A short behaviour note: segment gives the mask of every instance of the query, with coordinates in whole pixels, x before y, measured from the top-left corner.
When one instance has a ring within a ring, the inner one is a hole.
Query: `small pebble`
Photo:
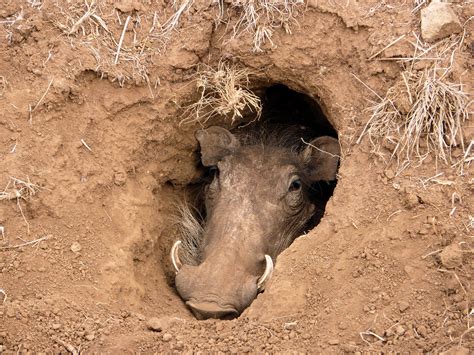
[[[405,312],[410,306],[407,302],[401,301],[399,304],[399,308],[400,312]]]
[[[172,338],[172,335],[168,333],[164,333],[166,334],[163,334],[162,340],[165,342],[169,342]]]
[[[455,268],[457,267],[461,267],[463,262],[463,252],[459,246],[458,244],[452,244],[448,246],[440,253],[440,258],[443,265],[445,267],[449,269]]]
[[[426,338],[427,334],[427,328],[424,326],[422,325],[416,328],[417,332],[421,337]]]
[[[284,324],[283,328],[289,330],[297,329],[296,328],[297,324],[296,320],[295,322],[288,322]]]
[[[405,329],[402,325],[398,325],[395,329],[395,332],[398,333],[396,334],[400,336],[404,334],[405,334],[406,330]]]
[[[395,172],[394,174],[393,170],[389,169],[387,169],[384,173],[387,178],[388,179],[390,180],[394,178],[395,176]]]
[[[163,325],[162,321],[158,318],[157,317],[153,317],[149,319],[148,319],[146,323],[147,328],[150,330],[160,332],[163,330]]]
[[[77,253],[81,251],[82,250],[82,246],[77,242],[75,242],[71,245],[70,249],[72,252]]]
[[[340,343],[338,339],[330,339],[328,342],[329,345],[338,345]]]

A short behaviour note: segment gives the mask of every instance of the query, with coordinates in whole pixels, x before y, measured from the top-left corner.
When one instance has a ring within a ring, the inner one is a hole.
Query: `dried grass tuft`
[[[22,22],[25,18],[24,17],[24,11],[22,7],[21,10],[18,12],[12,15],[5,18],[4,20],[0,20],[0,25],[3,25],[6,32],[6,36],[5,37],[10,45],[13,43],[13,34],[14,30],[19,28],[20,27]]]
[[[139,15],[138,11],[126,16],[114,8],[111,13],[105,0],[96,0],[80,2],[65,3],[57,0],[54,5],[59,16],[54,17],[62,20],[53,23],[68,39],[72,47],[81,46],[88,49],[96,61],[97,65],[94,70],[102,76],[106,76],[112,81],[117,81],[122,87],[126,82],[147,83],[153,98],[152,86],[148,73],[148,62],[153,55],[160,52],[162,46],[152,36],[161,29],[156,12],[152,14]]]
[[[31,197],[35,195],[41,189],[38,185],[31,183],[28,177],[26,181],[21,180],[13,177],[10,177],[9,181],[4,189],[4,191],[0,192],[0,201],[5,200],[16,200],[17,205],[24,220],[27,227],[27,231],[29,235],[29,224],[23,212],[21,205],[21,200],[26,200]]]
[[[259,52],[263,51],[262,46],[268,41],[273,45],[271,39],[276,28],[284,28],[287,34],[291,34],[291,26],[297,23],[297,18],[301,9],[304,7],[304,0],[257,0],[253,1],[237,0],[233,0],[229,1],[229,8],[236,10],[239,15],[237,22],[233,27],[233,33],[232,38],[236,38],[245,32],[251,33],[253,37],[254,52]],[[225,14],[224,7],[224,1],[219,1],[219,13],[221,17]],[[220,18],[217,20],[221,21],[224,19]]]
[[[249,110],[255,113],[256,119],[260,117],[262,110],[261,99],[249,89],[249,76],[256,74],[246,68],[241,68],[221,61],[215,69],[207,65],[201,65],[198,69],[195,80],[200,96],[196,102],[187,107],[183,115],[184,117],[180,124],[192,123],[197,122],[204,125],[209,119],[219,116],[231,121],[232,125],[238,119],[243,117],[244,111]]]
[[[284,28],[287,33],[291,35],[291,25],[297,24],[296,18],[299,14],[304,5],[304,0],[213,0],[212,4],[216,4],[218,11],[215,21],[216,26],[222,23],[228,22],[232,15],[227,15],[233,10],[237,15],[237,20],[235,24],[232,28],[232,39],[241,36],[245,31],[253,35],[253,47],[254,51],[259,52],[263,51],[262,47],[267,41],[273,45],[271,38],[276,28]],[[159,39],[165,43],[170,39],[173,33],[178,29],[180,20],[182,16],[193,4],[193,0],[172,0],[172,6],[175,12],[169,18],[152,37]]]
[[[41,188],[37,185],[32,183],[27,176],[27,182],[13,177],[10,177],[8,182],[6,186],[2,192],[0,192],[0,200],[26,199],[30,197],[35,195]]]
[[[463,174],[464,162],[470,161],[469,154],[464,141],[462,124],[469,119],[469,97],[462,84],[453,82],[450,78],[455,52],[459,49],[464,37],[458,37],[454,41],[449,40],[429,48],[421,48],[420,42],[412,43],[415,47],[415,52],[412,58],[402,58],[408,64],[399,81],[387,91],[384,97],[377,95],[377,99],[369,109],[371,116],[357,142],[367,135],[372,145],[372,152],[384,158],[383,148],[387,148],[392,151],[389,162],[396,158],[398,174],[413,163],[420,165],[430,154],[437,160],[458,167]],[[414,62],[425,59],[432,49],[436,52],[433,58],[433,63],[423,70],[415,70]],[[463,162],[452,154],[455,148],[461,149]]]

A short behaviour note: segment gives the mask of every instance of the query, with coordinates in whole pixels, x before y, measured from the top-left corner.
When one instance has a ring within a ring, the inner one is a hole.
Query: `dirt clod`
[[[121,0],[119,1],[118,1],[114,4],[115,8],[125,13],[130,13],[128,12],[143,10],[143,7],[139,1],[133,0]]]
[[[415,193],[409,192],[405,194],[404,199],[404,203],[406,208],[410,210],[415,208],[416,207],[420,204],[418,196]]]
[[[387,169],[386,171],[385,169],[384,175],[385,175],[387,179],[392,180],[395,176],[395,172],[391,169]]]
[[[433,42],[442,39],[451,35],[462,31],[462,27],[458,18],[452,9],[450,4],[434,0],[425,8],[421,10],[421,30],[423,39],[428,42]]]
[[[399,308],[400,312],[405,312],[410,306],[408,302],[402,301],[399,304]]]
[[[116,171],[114,175],[114,184],[118,186],[122,186],[126,183],[127,177],[127,175],[125,171]]]
[[[423,325],[416,327],[417,332],[421,337],[426,338],[428,334],[428,332],[427,328]]]
[[[396,326],[395,330],[396,334],[400,336],[405,334],[406,330],[402,325],[397,325],[399,326]]]
[[[147,328],[153,331],[161,332],[163,329],[163,323],[162,319],[154,317],[149,319],[148,319],[146,323]]]
[[[170,340],[174,337],[170,334],[168,333],[164,333],[166,334],[163,334],[162,339],[165,343],[166,342],[172,341]]]
[[[82,247],[80,243],[79,242],[75,242],[71,244],[70,249],[71,251],[75,253],[79,253],[82,249]]]
[[[448,246],[444,248],[444,249],[440,254],[440,255],[441,262],[445,268],[451,269],[456,268],[462,266],[463,260],[463,252],[459,246],[458,244],[452,244]]]
[[[469,355],[470,353],[469,349],[462,346],[455,346],[443,352],[440,352],[440,355]]]

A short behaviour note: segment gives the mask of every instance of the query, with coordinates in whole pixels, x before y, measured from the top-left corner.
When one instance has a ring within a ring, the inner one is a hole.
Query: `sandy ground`
[[[251,32],[231,38],[238,13],[230,11],[226,22],[216,26],[217,6],[197,1],[181,15],[179,26],[166,36],[156,30],[174,11],[166,1],[100,1],[88,10],[82,2],[59,1],[0,1],[0,189],[12,194],[0,201],[0,353],[35,352],[144,352],[181,351],[350,353],[367,351],[428,352],[458,351],[461,355],[474,346],[473,316],[473,170],[467,166],[463,174],[429,156],[420,167],[412,166],[401,173],[373,153],[367,138],[355,144],[371,114],[366,108],[397,81],[407,64],[392,58],[412,55],[421,17],[410,1],[308,1],[288,33],[275,27],[271,45],[267,40],[260,53],[253,51]],[[176,234],[173,203],[186,194],[187,187],[199,179],[197,144],[192,134],[200,125],[179,126],[183,107],[196,100],[198,94],[192,79],[200,62],[215,66],[222,58],[259,72],[251,86],[257,91],[280,82],[315,99],[337,131],[343,152],[337,186],[320,224],[279,256],[271,284],[238,319],[230,321],[196,321],[175,292],[168,252]],[[472,10],[465,1],[454,1],[453,8],[465,27],[464,41],[455,52],[451,81],[464,83],[468,92],[472,61]],[[146,325],[153,316],[161,319],[163,331],[151,331]],[[472,139],[472,122],[465,122],[466,141]],[[402,35],[406,36],[385,51],[380,51]],[[424,61],[417,61],[417,70],[424,70]]]

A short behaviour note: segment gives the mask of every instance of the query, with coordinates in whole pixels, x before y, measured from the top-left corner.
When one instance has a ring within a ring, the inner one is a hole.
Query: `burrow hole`
[[[305,143],[320,136],[329,136],[339,138],[336,131],[324,113],[322,108],[316,100],[305,94],[296,91],[283,84],[261,85],[257,83],[252,89],[261,99],[263,111],[260,119],[255,121],[255,114],[250,112],[246,115],[240,124],[230,130],[235,134],[242,130],[260,130],[262,126],[269,127],[275,126],[286,127],[290,130],[298,133],[295,137],[295,143],[300,145],[300,149],[304,149]],[[202,166],[199,159],[199,152],[196,150],[196,168],[201,172],[201,180],[190,184],[185,189],[186,199],[202,217],[205,221],[204,197],[203,192],[205,186],[210,180],[211,173],[209,169]],[[313,184],[311,188],[311,198],[316,207],[313,218],[309,221],[305,233],[317,226],[323,216],[326,204],[332,195],[337,181],[332,182],[321,182]],[[174,272],[169,264],[167,276],[170,286],[174,285]],[[166,240],[165,250],[170,250],[170,240]],[[179,232],[175,234],[179,239]]]

